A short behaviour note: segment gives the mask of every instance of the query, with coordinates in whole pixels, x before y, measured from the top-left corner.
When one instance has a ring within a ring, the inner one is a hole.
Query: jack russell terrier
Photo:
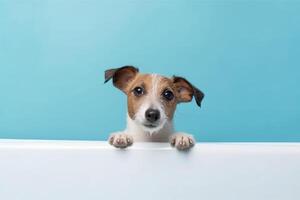
[[[105,71],[105,83],[112,79],[114,86],[124,92],[127,96],[128,107],[127,122],[127,128],[125,131],[113,133],[109,138],[109,143],[118,148],[125,148],[132,145],[133,141],[146,142],[170,142],[171,146],[175,147],[179,150],[187,150],[194,146],[195,142],[193,136],[182,132],[174,133],[172,121],[177,104],[184,102],[190,102],[194,97],[199,108],[204,97],[203,91],[202,92],[185,79],[181,77],[174,76],[171,78],[164,77],[156,74],[141,74],[138,69],[132,66],[125,66],[120,68],[110,69]]]

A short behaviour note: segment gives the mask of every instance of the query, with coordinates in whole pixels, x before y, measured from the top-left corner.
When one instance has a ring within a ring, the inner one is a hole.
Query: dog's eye
[[[134,88],[133,92],[135,96],[140,96],[144,94],[144,89],[140,87],[135,87],[137,88]]]
[[[167,89],[162,93],[164,94],[162,94],[165,99],[169,101],[173,100],[174,99],[174,95],[173,92]]]

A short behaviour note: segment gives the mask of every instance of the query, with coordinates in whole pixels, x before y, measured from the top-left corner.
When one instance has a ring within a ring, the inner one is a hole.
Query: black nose
[[[158,121],[160,118],[160,112],[158,110],[152,109],[148,109],[145,114],[146,119],[150,122],[152,123]]]

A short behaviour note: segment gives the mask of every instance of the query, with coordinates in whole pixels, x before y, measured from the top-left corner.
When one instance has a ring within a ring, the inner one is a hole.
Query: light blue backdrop
[[[103,71],[107,68],[130,64],[138,66],[143,72],[153,72],[168,75],[183,75],[207,94],[201,110],[194,103],[180,105],[175,119],[177,128],[194,134],[199,141],[300,141],[300,1],[247,1],[241,0],[181,1],[177,0],[151,1],[124,1],[68,0],[64,1],[50,0],[11,0],[0,0],[0,138],[76,139],[95,140],[106,139],[109,133],[124,128],[126,108],[125,96],[109,84],[103,85]]]

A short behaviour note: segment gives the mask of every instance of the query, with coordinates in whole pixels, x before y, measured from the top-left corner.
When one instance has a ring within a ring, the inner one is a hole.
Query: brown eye
[[[139,96],[138,97],[144,94],[144,89],[140,87],[135,87],[137,88],[134,88],[133,92],[135,96]]]
[[[174,96],[173,92],[167,89],[163,92],[162,96],[167,100],[170,101],[174,99]]]

